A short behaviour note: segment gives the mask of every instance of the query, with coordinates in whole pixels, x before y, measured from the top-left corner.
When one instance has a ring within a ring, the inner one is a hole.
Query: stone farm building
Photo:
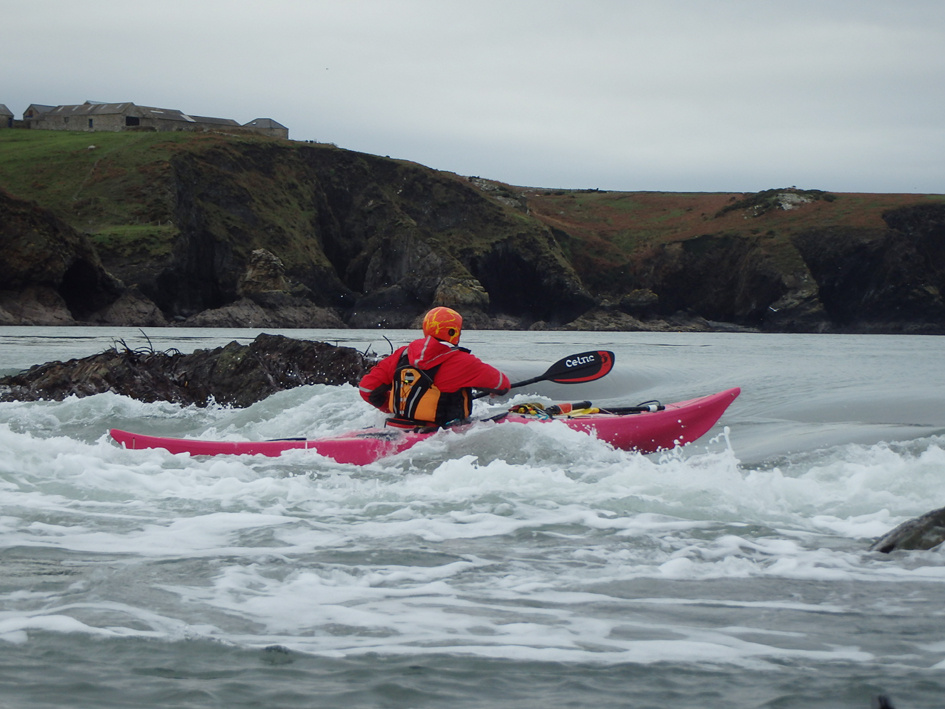
[[[24,127],[36,130],[111,131],[137,130],[168,131],[242,130],[260,133],[273,137],[288,138],[288,128],[271,119],[260,118],[242,125],[231,119],[187,115],[180,110],[140,106],[133,103],[101,103],[88,101],[83,104],[52,106],[31,104],[23,114]]]
[[[8,109],[6,105],[0,103],[0,128],[8,128],[13,126],[13,113]]]

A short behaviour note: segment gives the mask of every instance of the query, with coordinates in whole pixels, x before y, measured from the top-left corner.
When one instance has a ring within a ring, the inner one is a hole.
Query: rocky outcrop
[[[548,228],[489,197],[468,180],[413,164],[321,146],[244,143],[217,145],[179,155],[171,163],[176,196],[173,219],[180,233],[170,254],[139,287],[170,317],[190,318],[199,312],[228,306],[247,294],[247,268],[261,269],[258,253],[264,249],[282,269],[277,289],[336,310],[350,325],[360,327],[403,327],[437,302],[454,301],[469,311],[471,323],[505,313],[526,322],[540,318],[560,323],[573,319],[594,303]]]
[[[0,324],[9,325],[46,325],[51,326],[75,324],[75,320],[65,301],[55,287],[48,285],[31,285],[20,290],[0,291]]]
[[[817,284],[819,299],[837,330],[864,332],[945,333],[945,205],[918,205],[886,212],[883,216],[889,229],[838,228],[809,231],[798,235],[793,240]]]
[[[657,317],[659,313],[659,296],[650,289],[636,289],[624,295],[619,302],[619,309],[623,312],[631,316],[644,319],[651,319]]]
[[[18,199],[0,188],[0,245],[3,255],[0,259],[0,322],[7,324],[42,325],[61,325],[83,320],[115,301],[123,289],[123,285],[103,268],[97,253],[87,238],[51,213],[35,204]]]
[[[658,317],[636,318],[610,303],[605,303],[602,307],[594,308],[567,325],[557,329],[583,331],[629,332],[635,331],[652,332],[747,332],[757,331],[746,327],[723,322],[713,322],[691,312],[680,311],[666,318]],[[543,326],[532,329],[548,329]]]
[[[131,288],[124,291],[118,299],[101,310],[94,313],[89,317],[89,321],[95,324],[125,326],[132,325],[142,327],[162,327],[168,324],[163,314],[157,306],[135,288]]]
[[[746,327],[776,331],[822,331],[830,328],[830,320],[819,300],[817,288],[803,261],[790,245],[771,245],[762,237],[731,234],[709,234],[664,245],[638,264],[634,281],[657,297],[648,303],[650,312],[655,310],[663,319],[681,312],[691,312],[709,321],[734,323]],[[627,307],[638,309],[642,306],[627,299]]]
[[[771,332],[857,332],[945,334],[945,205],[927,204],[900,208],[883,214],[887,227],[832,227],[800,229],[788,239],[776,239],[769,235],[734,233],[708,234],[663,244],[640,255],[626,281],[635,287],[619,299],[621,311],[642,321],[670,318],[680,312],[690,312],[712,323],[724,322]],[[750,210],[773,209],[768,200],[749,204]],[[589,319],[587,315],[573,326],[584,327]],[[636,324],[627,320],[628,329]]]
[[[183,321],[181,325],[188,327],[272,328],[318,328],[343,329],[347,326],[334,311],[316,306],[309,301],[277,292],[255,294],[252,298],[244,298],[223,307],[203,311]]]
[[[941,508],[908,521],[898,526],[872,544],[869,550],[889,553],[898,550],[928,550],[939,546],[945,539],[945,508]]]
[[[184,355],[177,352],[156,352],[152,350],[132,350],[122,347],[81,359],[37,365],[20,374],[0,379],[0,401],[60,400],[73,395],[81,397],[107,392],[128,396],[145,402],[164,401],[205,406],[212,402],[244,408],[278,391],[308,384],[356,384],[373,362],[354,349],[317,342],[297,340],[275,335],[259,335],[249,346],[233,342],[223,347]]]
[[[251,253],[246,269],[238,281],[237,290],[240,299],[223,307],[205,310],[185,320],[182,324],[190,327],[303,328],[347,328],[345,324],[333,310],[315,305],[308,299],[293,295],[289,292],[290,282],[286,276],[284,263],[272,253],[264,249],[257,249]]]
[[[278,292],[287,292],[289,288],[289,282],[286,276],[284,263],[277,257],[266,249],[258,249],[251,252],[244,272],[237,283],[237,294],[244,297],[252,294]]]
[[[472,311],[488,312],[490,303],[489,294],[478,280],[470,277],[466,278],[445,277],[440,280],[433,297],[432,305],[448,307],[459,311],[468,313]]]

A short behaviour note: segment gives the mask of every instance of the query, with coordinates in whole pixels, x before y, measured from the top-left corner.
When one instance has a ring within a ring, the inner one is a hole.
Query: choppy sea
[[[618,366],[604,380],[584,385],[535,384],[503,401],[478,402],[479,412],[498,411],[509,402],[588,400],[611,405],[684,400],[739,385],[744,390],[710,434],[684,449],[644,456],[617,450],[563,426],[484,426],[466,433],[444,432],[395,457],[359,469],[296,450],[279,458],[175,456],[159,450],[123,450],[105,435],[110,426],[163,435],[240,439],[332,435],[381,421],[351,387],[310,386],[282,392],[247,409],[148,404],[111,394],[60,402],[0,403],[0,707],[335,707],[868,708],[876,695],[888,695],[897,709],[945,707],[945,556],[938,550],[883,554],[867,551],[872,540],[908,519],[945,505],[945,338],[904,336],[515,332],[466,332],[463,344],[521,381],[568,354],[601,347],[615,351]],[[85,356],[115,345],[147,346],[138,329],[0,328],[0,374],[46,361]],[[146,332],[154,348],[186,351],[253,339],[256,330],[153,329]],[[382,352],[413,337],[408,331],[309,330],[283,333]]]

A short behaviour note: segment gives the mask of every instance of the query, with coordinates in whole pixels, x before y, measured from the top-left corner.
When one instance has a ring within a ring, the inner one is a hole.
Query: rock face
[[[279,258],[265,249],[257,249],[251,253],[245,270],[237,284],[237,294],[243,296],[256,293],[287,292],[289,285],[285,272],[285,266]]]
[[[461,310],[468,328],[552,328],[660,329],[737,327],[774,332],[836,332],[945,333],[945,203],[932,196],[828,194],[818,190],[776,189],[748,195],[640,193],[525,189],[439,172],[411,163],[318,145],[260,138],[207,135],[172,139],[129,134],[115,150],[93,156],[87,150],[42,152],[42,136],[30,136],[44,169],[0,165],[7,188],[27,192],[51,212],[3,193],[0,197],[0,243],[10,258],[0,264],[0,324],[95,324],[278,327],[413,327],[430,306],[445,305]],[[56,177],[56,190],[48,189],[46,174]],[[91,231],[88,239],[66,223]]]
[[[800,230],[789,239],[774,243],[769,237],[739,234],[710,234],[666,244],[641,255],[627,283],[657,296],[651,305],[664,320],[686,310],[710,321],[728,322],[772,332],[855,332],[945,334],[945,203],[898,208],[882,215],[887,227],[833,227]],[[632,312],[641,306],[627,303]]]
[[[103,309],[93,314],[89,319],[92,323],[99,324],[126,325],[135,325],[143,327],[160,327],[168,324],[163,314],[154,303],[144,296],[135,287],[124,291],[119,298]]]
[[[334,308],[351,325],[359,327],[405,327],[438,301],[462,304],[472,323],[507,313],[527,322],[539,318],[562,323],[574,318],[594,303],[549,230],[536,220],[523,219],[518,211],[488,198],[468,180],[408,163],[324,147],[245,143],[236,148],[227,144],[182,154],[171,161],[176,197],[173,220],[181,232],[170,254],[139,286],[168,316],[189,318],[200,311],[221,308],[237,301],[258,278],[269,279],[267,287],[307,299],[315,306]],[[265,276],[247,275],[264,269],[258,253],[263,249],[271,256]]]
[[[123,289],[123,284],[106,272],[89,240],[49,211],[19,199],[0,189],[0,246],[2,250],[0,261],[0,324],[62,325],[85,319],[115,301]]]
[[[670,316],[680,311],[691,311],[708,320],[733,322],[758,327],[764,322],[769,307],[790,291],[791,280],[797,278],[796,273],[786,273],[765,251],[756,239],[739,236],[710,234],[664,246],[651,258],[641,262],[638,273],[642,287],[658,295],[660,316]]]
[[[920,205],[886,212],[883,217],[888,229],[838,229],[814,231],[800,235],[793,240],[818,286],[819,298],[837,329],[873,332],[945,332],[945,205]]]
[[[146,324],[140,321],[113,322],[115,318],[143,318],[148,324],[177,323],[188,325],[256,325],[289,327],[408,326],[432,305],[449,302],[463,309],[471,328],[512,320],[523,326],[538,318],[563,325],[594,304],[548,227],[523,215],[517,202],[511,206],[491,198],[469,180],[409,163],[322,146],[216,136],[188,143],[186,149],[173,149],[163,161],[136,167],[146,178],[138,191],[125,190],[126,166],[110,168],[107,156],[96,163],[96,197],[57,206],[77,223],[109,222],[112,212],[124,210],[135,224],[111,226],[95,239],[99,255],[85,237],[34,205],[16,207],[68,234],[73,254],[54,269],[60,250],[45,242],[19,260],[16,296],[27,285],[53,289],[24,297],[22,306],[0,313],[0,321],[11,323],[56,323],[70,319],[115,324]],[[118,307],[108,308],[127,288],[134,292]],[[45,319],[30,318],[41,306],[51,311]],[[107,276],[102,261],[119,277]]]
[[[374,363],[354,349],[272,335],[260,335],[249,345],[231,344],[212,350],[200,350],[188,355],[118,348],[82,359],[38,365],[20,374],[0,379],[0,400],[61,400],[72,395],[81,397],[106,392],[112,392],[147,402],[164,401],[204,406],[212,402],[239,407],[248,406],[278,391],[308,384],[356,384]]]
[[[917,518],[908,521],[898,526],[871,545],[870,550],[888,553],[898,550],[929,550],[941,544],[945,539],[945,508],[935,510]]]

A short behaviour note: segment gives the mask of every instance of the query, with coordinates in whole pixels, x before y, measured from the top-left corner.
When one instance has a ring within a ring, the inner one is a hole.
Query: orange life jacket
[[[471,390],[465,387],[456,392],[443,392],[435,386],[434,379],[440,365],[424,370],[410,364],[406,350],[401,356],[393,380],[389,397],[389,409],[395,417],[388,420],[388,425],[407,427],[435,425],[440,426],[455,420],[468,418],[472,408]]]

